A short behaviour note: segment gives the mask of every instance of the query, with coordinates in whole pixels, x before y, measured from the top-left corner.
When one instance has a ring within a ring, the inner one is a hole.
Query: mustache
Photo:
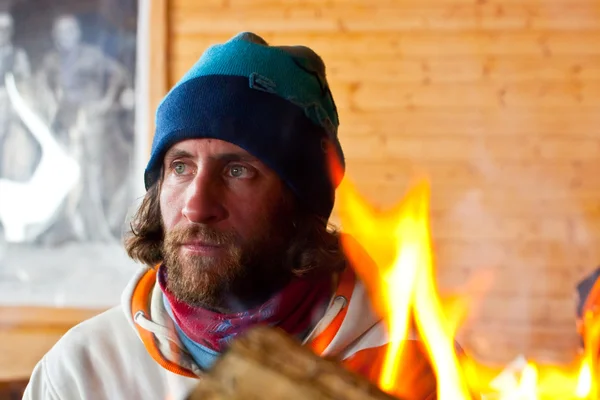
[[[166,234],[165,241],[165,246],[171,248],[185,244],[194,241],[201,241],[211,245],[220,246],[235,243],[237,236],[234,232],[228,231],[223,232],[204,225],[191,225],[186,227],[176,228]]]

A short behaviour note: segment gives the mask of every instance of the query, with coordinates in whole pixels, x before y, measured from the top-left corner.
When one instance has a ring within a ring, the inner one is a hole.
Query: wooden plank
[[[574,360],[580,344],[573,325],[568,324],[560,326],[554,331],[546,331],[543,325],[537,324],[522,324],[522,329],[514,329],[498,327],[496,331],[486,329],[481,331],[475,328],[463,338],[463,344],[477,353],[484,353],[487,362],[493,364],[495,360],[502,360],[503,365],[519,356],[525,356],[529,359],[548,364],[554,360],[564,365]]]
[[[484,205],[498,209],[504,204],[508,207],[516,207],[520,204],[524,207],[535,207],[552,209],[562,205],[566,216],[576,212],[580,204],[587,203],[591,201],[599,195],[597,191],[568,190],[559,186],[555,186],[550,182],[525,178],[521,180],[522,186],[519,190],[508,191],[496,182],[473,182],[467,185],[460,185],[456,182],[447,185],[444,180],[438,180],[432,184],[433,190],[433,200],[435,204],[437,198],[447,201],[454,200],[458,202],[462,201],[474,207],[480,207]],[[354,182],[362,196],[381,206],[400,200],[407,187],[416,176],[407,176],[404,182],[400,179],[393,183],[372,183],[368,181]],[[594,208],[588,205],[589,212]],[[538,190],[533,190],[531,186],[535,186]],[[540,185],[539,189],[535,184]]]
[[[598,251],[594,249],[590,251],[587,246],[591,246],[599,244],[597,238],[588,242],[574,245],[569,248],[567,244],[562,245],[553,240],[537,237],[502,239],[494,239],[473,235],[469,237],[459,238],[464,230],[458,223],[453,226],[459,233],[455,236],[449,236],[441,237],[437,232],[441,229],[435,224],[434,240],[436,252],[436,262],[440,284],[446,289],[456,288],[463,285],[480,270],[484,270],[498,278],[499,284],[493,288],[503,295],[509,295],[516,292],[529,293],[538,297],[548,297],[548,294],[573,297],[576,282],[580,280],[583,275],[598,266]],[[524,282],[528,276],[537,276],[544,277],[547,271],[560,271],[571,270],[568,274],[571,279],[564,281],[565,286],[558,287],[541,282],[536,282],[534,287],[523,288],[519,286],[519,280],[514,277],[520,273],[525,275]],[[517,242],[525,242],[524,247],[548,249],[555,245],[558,250],[548,250],[543,254],[532,254],[533,250],[519,251],[510,246],[511,243],[517,246]],[[464,241],[460,246],[456,246],[451,250],[447,250],[447,243],[455,243],[460,240]],[[557,258],[550,258],[547,254],[557,254]],[[490,253],[486,253],[479,249],[487,249]],[[504,279],[505,273],[510,275]],[[524,274],[524,270],[530,271]],[[497,246],[496,241],[500,242]]]
[[[491,263],[481,262],[474,260],[454,260],[452,259],[444,260],[436,258],[438,267],[455,272],[461,276],[464,274],[464,280],[460,281],[456,278],[451,277],[451,271],[446,275],[440,275],[440,286],[443,291],[451,291],[464,284],[470,276],[473,276],[475,270],[485,270],[489,275],[494,268],[504,268],[504,265],[496,266],[492,266]],[[576,276],[582,276],[581,271],[593,269],[598,266],[598,251],[595,257],[584,257],[583,255],[577,254],[565,262],[543,259],[535,259],[527,260],[527,263],[517,263],[522,268],[526,268],[540,271],[570,268],[580,272]],[[512,295],[513,291],[509,288],[503,288],[503,296]],[[544,298],[549,297],[538,292],[536,295]],[[561,295],[568,292],[568,289],[573,289],[573,286],[565,290]],[[475,241],[472,248],[476,248],[477,244]],[[575,278],[572,282],[579,282]],[[443,240],[452,240],[450,237]],[[504,250],[509,252],[510,248]],[[572,295],[575,293],[571,290]]]
[[[436,256],[436,264],[442,269],[450,271],[446,274],[440,274],[438,282],[442,291],[451,291],[461,287],[479,270],[484,270],[486,274],[493,275],[494,270],[507,268],[506,265],[518,265],[520,269],[531,269],[536,271],[557,270],[569,268],[579,271],[596,267],[598,258],[588,257],[578,254],[573,251],[574,256],[566,260],[553,260],[538,258],[531,258],[524,261],[518,261],[516,254],[511,261],[513,264],[498,264],[496,261],[492,262],[482,256],[475,256],[471,259],[443,259]],[[549,298],[548,292],[552,292],[552,290],[548,290],[548,286],[545,287],[540,284],[536,290],[531,289],[532,295],[541,298]],[[518,292],[514,282],[509,282],[511,286],[501,288],[498,292],[503,296],[510,296]],[[565,296],[568,292],[572,298],[574,294],[574,286],[560,288],[560,295]],[[474,242],[472,249],[476,249],[477,245],[476,238],[471,238]],[[580,281],[577,279],[572,279],[568,284],[574,283]],[[529,288],[520,291],[520,293],[529,293]],[[511,248],[504,248],[503,252],[510,252]],[[454,240],[451,238],[446,238],[443,240]],[[455,273],[459,277],[454,277]],[[436,243],[440,241],[436,239]],[[544,272],[541,272],[542,277]]]
[[[524,355],[530,360],[549,364],[554,363],[566,366],[574,361],[578,351],[579,341],[574,328],[568,325],[549,330],[542,325],[520,324],[520,328],[510,328],[505,321],[502,325],[495,325],[491,328],[481,328],[475,327],[462,337],[461,343],[465,346],[480,360],[485,360],[486,364],[504,365],[518,357]]]
[[[348,138],[378,135],[416,135],[420,137],[445,135],[450,137],[471,136],[511,136],[524,137],[544,135],[551,136],[567,135],[574,138],[583,137],[597,137],[595,127],[600,125],[600,113],[591,110],[572,106],[563,108],[563,113],[536,107],[528,109],[506,109],[498,110],[480,107],[466,107],[458,109],[449,109],[441,107],[428,107],[416,108],[392,114],[386,111],[355,111],[339,108],[341,125],[339,129],[343,145]]]
[[[530,274],[524,277],[520,276],[524,268],[519,268],[507,269],[500,271],[501,267],[497,267],[492,275],[495,279],[493,288],[489,290],[497,296],[503,297],[520,296],[525,296],[529,298],[537,298],[544,299],[556,296],[566,297],[564,296],[572,297],[577,280],[569,276],[563,276],[563,270],[566,268],[555,268],[546,270],[542,269],[537,269],[537,274]],[[461,282],[449,276],[443,275],[437,278],[438,285],[441,291],[447,291],[458,290],[472,274],[465,274],[464,281]],[[526,288],[521,287],[521,283],[527,284]],[[573,306],[569,311],[571,315],[574,311]],[[557,281],[557,279],[565,279],[561,281]]]
[[[552,186],[567,188],[577,183],[579,188],[589,191],[600,190],[600,176],[596,173],[600,167],[600,160],[577,161],[553,160],[539,160],[537,158],[532,160],[522,159],[509,163],[504,163],[494,166],[492,171],[475,161],[468,160],[431,162],[420,166],[418,161],[402,160],[396,161],[392,164],[385,161],[372,161],[362,162],[351,159],[347,160],[347,166],[346,175],[348,179],[358,183],[365,182],[373,184],[406,184],[411,177],[416,176],[420,169],[425,169],[433,182],[445,181],[453,184],[457,182],[486,182],[502,184],[505,189],[514,189],[522,186],[523,182],[547,180]]]
[[[486,268],[487,266],[505,268],[509,270],[522,268],[521,266],[511,265],[515,262],[524,263],[527,259],[548,260],[547,266],[541,269],[535,268],[521,271],[524,279],[532,276],[536,276],[544,271],[552,271],[563,276],[568,276],[575,280],[579,280],[582,275],[576,268],[564,268],[560,266],[564,262],[569,263],[569,259],[578,251],[577,247],[582,244],[539,239],[519,240],[510,239],[500,240],[491,240],[481,236],[470,240],[454,238],[436,241],[436,257],[451,260],[467,260],[472,264],[475,259],[483,260],[487,265],[480,263],[480,268]],[[592,238],[584,246],[597,247],[600,243],[600,238]],[[475,273],[476,269],[472,270],[468,269],[469,273]],[[592,269],[595,265],[590,265],[588,269]],[[451,270],[445,271],[450,274]],[[440,267],[440,271],[445,270]]]
[[[404,32],[427,29],[440,31],[469,30],[496,30],[500,31],[521,30],[597,30],[600,8],[592,3],[571,5],[561,4],[548,5],[506,4],[467,4],[441,5],[400,3],[386,5],[326,3],[318,5],[283,5],[271,7],[263,7],[248,4],[244,7],[228,7],[209,5],[202,2],[184,4],[173,9],[173,16],[178,32],[194,34],[239,31],[256,29],[265,32],[309,32],[333,33],[340,32],[349,33]]]
[[[22,306],[16,307],[0,306],[0,328],[27,328],[29,329],[37,327],[56,327],[61,328],[68,327],[90,318],[104,311],[104,309],[54,308],[56,307],[36,307]]]
[[[484,289],[484,294],[492,294],[498,296],[522,295],[533,298],[546,298],[550,297],[573,298],[576,285],[581,279],[581,275],[576,268],[570,268],[574,260],[575,249],[554,242],[504,241],[497,243],[478,241],[468,242],[449,239],[445,241],[436,241],[436,258],[439,266],[437,276],[440,287],[446,290],[459,289],[479,272],[484,270],[492,276],[493,282],[491,287]],[[465,267],[448,269],[447,265],[461,265]],[[540,255],[535,253],[535,249],[541,249]],[[536,267],[529,267],[532,259],[532,263]]]
[[[29,377],[34,367],[43,356],[70,328],[79,323],[98,314],[104,310],[39,307],[0,307],[0,355],[0,381],[4,380],[25,379]]]
[[[506,267],[499,271],[494,275],[495,279],[494,284],[494,292],[497,297],[526,296],[532,298],[538,298],[543,300],[549,298],[557,298],[568,299],[562,305],[566,304],[566,309],[563,310],[564,314],[563,316],[558,308],[554,310],[558,319],[572,321],[575,312],[575,308],[572,300],[578,280],[574,273],[570,272],[568,268],[554,268],[538,269],[531,273],[528,269],[523,267],[525,263],[518,265],[511,265],[512,268]],[[548,318],[549,311],[546,307],[543,318]],[[519,255],[515,255],[515,259],[519,259]],[[562,261],[569,262],[564,257]]]
[[[478,30],[451,32],[438,32],[430,30],[414,31],[401,34],[379,33],[364,34],[360,33],[330,33],[322,34],[312,32],[308,29],[300,33],[289,33],[278,31],[271,32],[263,27],[247,25],[244,30],[255,30],[269,42],[275,45],[286,45],[301,44],[311,47],[323,57],[326,62],[330,59],[348,57],[361,58],[367,53],[370,59],[395,59],[433,56],[470,56],[477,57],[500,56],[542,56],[550,58],[556,56],[600,56],[600,30],[586,31],[552,31],[486,32]],[[180,31],[178,25],[173,25],[172,55],[176,59],[190,57],[194,59],[209,45],[227,40],[239,30],[232,29],[228,32],[213,34],[209,32],[195,34],[191,32]]]
[[[491,176],[493,174],[500,175],[498,168],[493,166],[491,160],[498,162],[502,160],[539,160],[539,162],[554,161],[592,162],[596,161],[600,150],[600,138],[571,138],[566,136],[538,137],[528,137],[518,141],[511,137],[486,137],[479,139],[475,137],[469,138],[465,137],[433,140],[429,141],[422,138],[414,139],[389,135],[385,140],[387,147],[382,157],[389,155],[390,159],[398,158],[425,159],[458,159],[462,157],[469,158],[484,165],[486,164],[485,158],[489,159],[487,165]]]
[[[327,74],[330,82],[355,83],[429,84],[434,85],[442,83],[461,84],[483,83],[488,82],[505,84],[535,82],[600,82],[600,56],[566,56],[547,58],[542,56],[500,57],[480,57],[473,55],[469,56],[438,58],[434,56],[415,58],[405,58],[395,59],[391,58],[370,60],[365,58],[337,57],[327,60]],[[197,56],[192,57],[182,57],[173,61],[172,66],[173,73],[178,76],[182,76],[196,60]]]
[[[550,297],[529,298],[524,290],[521,296],[514,295],[508,298],[504,292],[497,295],[488,295],[478,306],[478,320],[485,323],[494,322],[510,321],[513,323],[522,322],[520,323],[533,325],[542,324],[550,324],[558,326],[572,326],[575,333],[575,308],[571,297],[558,299]]]
[[[367,84],[359,83],[342,84],[338,82],[331,82],[331,89],[336,97],[336,103],[342,108],[365,111],[401,110],[425,107],[442,107],[452,109],[458,109],[466,107],[487,107],[495,109],[512,108],[549,108],[572,107],[595,108],[600,107],[600,82],[535,82],[508,84],[492,84],[488,83],[472,84],[438,84],[434,85],[412,84],[372,83]]]
[[[29,380],[23,379],[17,379],[19,380],[0,381],[0,398],[4,400],[15,400],[22,399],[24,391]]]
[[[304,7],[310,7],[324,5],[335,6],[342,5],[346,5],[350,7],[373,6],[373,3],[367,0],[206,0],[201,3],[203,7],[229,9],[244,9],[249,7],[264,8],[275,8],[291,6]],[[481,6],[488,5],[492,6],[503,5],[527,5],[535,7],[545,6],[552,7],[564,7],[565,0],[486,0],[482,1],[466,0],[429,0],[426,2],[428,6]],[[194,0],[178,0],[174,3],[174,7],[181,9],[198,6]],[[381,7],[392,6],[397,6],[400,2],[397,0],[378,0],[376,4]],[[568,4],[583,6],[593,4],[591,0],[571,0]],[[424,2],[417,0],[404,0],[400,3],[407,6],[420,6]]]
[[[598,200],[600,193],[596,192],[583,193],[577,190],[570,191],[564,190],[544,190],[540,195],[535,191],[524,189],[533,186],[540,181],[528,180],[523,180],[523,190],[512,192],[498,185],[485,191],[479,186],[474,184],[467,188],[445,183],[443,178],[432,181],[433,196],[431,204],[432,215],[454,214],[468,218],[483,217],[487,213],[496,218],[544,218],[562,215],[575,221],[594,221],[600,217],[600,204]],[[399,179],[397,184],[372,184],[367,181],[358,182],[357,186],[362,196],[376,206],[385,209],[392,206],[400,201],[406,188],[413,176],[407,176],[405,182]]]
[[[540,240],[569,242],[572,238],[571,230],[573,224],[567,219],[560,219],[537,221],[505,218],[484,220],[478,223],[474,219],[468,223],[448,222],[440,218],[434,221],[434,235],[438,240],[447,239],[476,240],[481,237],[486,237],[489,241],[504,240]],[[525,268],[529,263],[537,265],[550,261],[533,257],[522,264]],[[585,226],[588,236],[598,237],[598,229],[591,225]],[[598,262],[590,258],[586,264],[591,265]],[[572,265],[579,264],[578,260],[574,259]]]
[[[577,238],[573,230],[576,223],[582,223],[580,229],[585,229],[585,234],[583,238],[578,238],[585,244],[592,242],[592,238],[600,238],[600,228],[578,216],[569,217],[565,216],[555,216],[554,218],[532,219],[505,217],[500,218],[494,216],[491,210],[480,210],[473,213],[472,218],[468,219],[460,213],[441,215],[433,220],[434,233],[439,239],[443,237],[464,240],[471,240],[484,237],[492,243],[499,240],[514,240],[531,241],[544,240],[571,244],[577,246]],[[451,234],[454,229],[454,235]],[[579,217],[579,221],[575,218]]]
[[[571,138],[567,136],[535,137],[527,137],[520,139],[510,136],[471,137],[464,135],[454,137],[450,136],[386,135],[373,136],[366,137],[345,137],[344,142],[344,150],[347,157],[354,160],[372,160],[376,153],[377,159],[386,161],[399,160],[411,160],[422,165],[429,161],[471,160],[491,169],[490,173],[499,175],[498,169],[493,166],[494,162],[506,161],[517,162],[521,160],[537,160],[542,163],[553,160],[567,162],[594,162],[597,158],[600,147],[600,137]]]
[[[542,219],[529,219],[505,216],[496,217],[492,210],[479,210],[474,211],[470,216],[458,214],[441,215],[432,218],[432,234],[436,241],[459,240],[479,242],[483,237],[491,243],[498,241],[542,241],[568,243],[580,249],[596,242],[600,235],[600,228],[580,215],[572,217],[562,216],[550,217]],[[589,253],[578,252],[581,258],[577,259],[578,255],[573,253],[572,265],[593,265],[597,263],[598,250],[590,249]],[[537,256],[527,260],[539,266],[540,260]],[[488,265],[494,264],[494,260],[489,259]],[[477,256],[474,248],[473,257]],[[542,262],[549,262],[545,258]],[[341,229],[345,228],[341,224]]]
[[[573,268],[597,265],[600,255],[600,249],[597,245],[600,238],[596,222],[597,208],[593,212],[586,211],[597,207],[593,202],[599,197],[599,193],[587,194],[588,200],[582,204],[581,193],[573,193],[566,199],[558,194],[535,197],[535,190],[516,194],[497,186],[489,189],[477,188],[463,190],[455,188],[445,191],[433,185],[432,218],[433,232],[436,242],[460,240],[473,243],[472,258],[475,264],[485,261],[490,265],[495,261],[489,254],[476,252],[478,248],[486,248],[481,243],[493,243],[507,241],[543,241],[564,243],[566,261],[552,260],[531,257],[528,261],[534,266],[542,265],[563,266],[569,263]],[[372,191],[361,189],[361,194],[374,205],[385,209],[399,202],[402,197],[405,186],[391,187],[387,186],[375,186]],[[335,207],[331,220],[334,225],[342,227]],[[508,246],[509,253],[505,255],[494,253],[501,261],[513,253]],[[548,221],[540,227],[538,221]],[[546,227],[551,230],[539,232]],[[490,203],[496,208],[489,207]],[[494,193],[498,194],[496,199]]]
[[[600,81],[600,56],[565,56],[546,58],[542,56],[500,57],[480,57],[472,56],[438,58],[432,57],[370,60],[362,58],[334,58],[327,61],[328,76],[330,81],[338,82],[395,83],[420,83],[434,85],[440,83],[466,83],[470,84],[480,82],[511,83],[576,81],[584,82]]]
[[[483,322],[477,322],[476,326],[470,327],[465,327],[462,334],[470,334],[472,330],[477,334],[493,335],[501,332],[512,333],[505,338],[507,339],[517,339],[529,336],[528,331],[531,331],[531,327],[518,323],[507,323],[491,322],[487,323]],[[574,334],[572,326],[565,326],[548,325],[536,327],[535,332],[536,335],[547,336],[560,336],[572,338]]]
[[[0,358],[0,379],[5,381],[9,380],[24,379],[29,377],[35,366],[43,356],[60,338],[66,332],[51,330],[46,331],[40,330],[35,332],[18,330],[0,330]]]
[[[149,94],[148,104],[149,110],[149,122],[150,134],[149,146],[151,146],[155,128],[155,111],[163,97],[167,93],[170,86],[169,79],[169,74],[170,68],[168,58],[170,38],[169,31],[169,16],[170,4],[169,0],[152,0],[150,8],[150,43],[149,47],[150,51]],[[147,152],[150,153],[150,147]]]

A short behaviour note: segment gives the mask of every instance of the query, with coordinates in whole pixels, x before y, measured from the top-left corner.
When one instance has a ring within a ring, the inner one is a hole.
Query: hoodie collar
[[[177,336],[175,327],[163,303],[163,294],[157,282],[157,267],[142,269],[136,274],[123,293],[122,298],[122,306],[127,319],[142,341],[148,352],[157,363],[171,372],[188,377],[196,377],[202,375],[202,371],[196,364]],[[324,356],[335,357],[346,354],[349,346],[380,321],[371,307],[363,284],[357,278],[351,268],[346,268],[339,276],[336,290],[324,315],[303,343],[317,354]]]
[[[156,283],[157,275],[157,267],[140,271],[134,278],[123,294],[122,303],[127,318],[136,330],[150,356],[162,367],[174,373],[188,377],[198,377],[202,372],[198,366],[194,363],[177,336],[173,325],[162,302],[162,293]]]

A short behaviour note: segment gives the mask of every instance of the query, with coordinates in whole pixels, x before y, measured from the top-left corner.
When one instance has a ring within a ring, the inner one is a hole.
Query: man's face
[[[68,51],[73,49],[79,44],[81,35],[79,24],[74,17],[60,17],[55,23],[53,32],[56,45],[61,51]]]
[[[10,45],[12,41],[13,27],[12,19],[9,15],[0,13],[0,46],[5,46]]]
[[[163,165],[164,169],[160,195],[160,204],[165,237],[163,250],[168,271],[167,286],[180,300],[221,311],[230,311],[248,308],[253,301],[262,302],[270,294],[277,282],[287,276],[281,261],[292,231],[292,207],[287,190],[277,175],[260,161],[238,146],[217,139],[191,139],[176,144],[166,154]]]

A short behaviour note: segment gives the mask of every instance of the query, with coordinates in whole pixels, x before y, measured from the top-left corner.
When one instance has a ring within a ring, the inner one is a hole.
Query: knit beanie
[[[169,92],[159,105],[156,115],[156,129],[151,151],[151,156],[145,171],[145,185],[148,190],[160,177],[164,155],[171,146],[186,139],[211,138],[227,141],[244,149],[275,171],[308,210],[328,220],[333,207],[336,184],[331,181],[328,166],[328,150],[332,149],[344,171],[344,156],[337,134],[339,124],[337,110],[325,76],[325,66],[321,58],[310,48],[303,46],[271,46],[255,33],[243,32],[224,43],[209,47],[195,64]]]

